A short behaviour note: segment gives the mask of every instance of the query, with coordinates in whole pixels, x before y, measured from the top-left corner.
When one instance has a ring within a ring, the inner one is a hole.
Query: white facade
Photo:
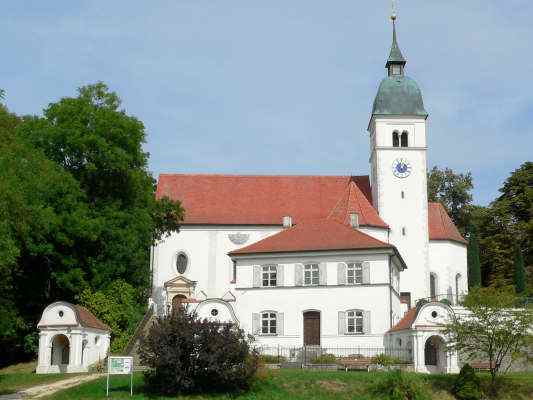
[[[65,302],[56,302],[49,305],[44,311],[38,324],[39,334],[39,347],[37,373],[54,373],[65,372],[69,373],[80,372],[88,372],[88,367],[97,362],[107,358],[110,341],[110,331],[86,326],[80,317],[75,305]]]

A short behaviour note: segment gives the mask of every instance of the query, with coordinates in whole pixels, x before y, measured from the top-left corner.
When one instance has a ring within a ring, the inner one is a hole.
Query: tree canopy
[[[533,323],[533,310],[529,308],[515,308],[521,302],[512,289],[480,288],[473,288],[463,301],[466,313],[453,313],[451,319],[445,327],[445,333],[449,339],[449,346],[454,350],[459,351],[469,359],[488,359],[493,384],[498,374],[509,369],[512,364],[518,357],[527,356],[527,348],[531,339],[530,327]]]
[[[473,185],[471,173],[457,173],[448,168],[443,170],[436,167],[432,168],[428,174],[428,197],[430,201],[437,201],[442,203],[458,228],[471,242],[468,249],[469,282],[471,286],[477,284],[477,259],[479,258],[482,286],[504,287],[514,285],[515,281],[515,246],[521,247],[524,260],[526,294],[533,295],[533,163],[528,161],[524,163],[508,177],[500,189],[500,195],[487,206],[473,205],[471,192]]]
[[[428,200],[432,202],[439,202],[443,205],[454,222],[462,234],[466,234],[465,233],[469,224],[469,207],[472,203],[473,198],[471,192],[473,188],[473,182],[471,172],[464,174],[454,172],[451,168],[440,169],[435,166],[428,172]]]
[[[184,212],[179,203],[167,199],[155,200],[155,181],[148,170],[148,154],[143,151],[145,132],[143,123],[120,108],[120,98],[101,83],[80,88],[77,96],[65,98],[49,105],[40,116],[17,117],[0,106],[0,272],[3,297],[0,301],[0,342],[11,345],[15,353],[22,350],[35,331],[35,324],[45,306],[55,300],[79,302],[82,294],[87,305],[98,314],[99,309],[89,299],[93,295],[111,304],[124,303],[120,291],[109,289],[121,285],[135,290],[127,302],[142,310],[149,290],[149,253],[152,243],[178,228]],[[119,337],[129,328],[120,322],[105,320],[115,328],[114,336]]]

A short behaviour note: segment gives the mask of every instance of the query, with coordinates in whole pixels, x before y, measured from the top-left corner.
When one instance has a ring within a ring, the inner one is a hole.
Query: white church
[[[379,84],[368,126],[370,149],[370,176],[265,176],[192,174],[160,174],[156,196],[180,201],[186,212],[181,228],[151,249],[152,291],[145,323],[150,315],[165,315],[183,304],[203,318],[237,325],[255,337],[255,344],[265,352],[279,352],[285,349],[312,349],[315,355],[324,353],[368,359],[380,353],[405,354],[414,370],[421,372],[458,372],[458,356],[446,349],[442,326],[452,312],[461,312],[455,306],[467,289],[467,244],[440,203],[427,203],[427,117],[421,92],[415,81],[405,75],[406,62],[397,44],[395,22],[393,17],[393,41],[386,67],[387,75]],[[40,322],[39,373],[87,371],[90,365],[105,358],[109,349],[110,329],[85,308],[58,301],[45,309]],[[288,358],[300,354],[292,350]]]
[[[267,348],[310,346],[325,348],[403,348],[410,353],[416,370],[423,372],[454,372],[458,370],[457,355],[446,353],[439,325],[452,312],[452,307],[467,290],[467,268],[466,243],[441,204],[427,202],[427,114],[417,82],[405,75],[406,62],[397,44],[395,22],[393,16],[393,41],[386,67],[387,75],[381,82],[375,98],[368,126],[370,149],[370,176],[268,176],[192,174],[160,174],[156,195],[181,201],[186,213],[181,229],[152,248],[151,264],[153,288],[150,303],[156,314],[162,315],[181,304],[188,304],[202,317],[235,324],[254,335],[258,345]],[[427,299],[426,305],[415,307],[419,299]]]

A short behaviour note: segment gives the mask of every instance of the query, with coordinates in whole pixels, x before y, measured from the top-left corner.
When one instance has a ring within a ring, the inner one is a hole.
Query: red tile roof
[[[370,185],[368,176],[269,176],[194,174],[160,174],[156,194],[157,198],[168,197],[174,200],[180,200],[186,211],[184,224],[257,225],[281,225],[282,216],[291,216],[294,224],[309,220],[329,218],[347,224],[350,212],[358,212],[360,225],[387,228],[387,224],[382,220],[373,206]],[[467,244],[440,203],[429,203],[428,212],[429,240],[450,240]]]
[[[309,220],[323,219],[334,213],[337,220],[346,219],[346,212],[358,212],[360,225],[388,228],[371,204],[371,194],[368,176],[262,176],[195,174],[160,174],[156,194],[157,198],[168,197],[174,200],[180,200],[186,212],[184,224],[259,225],[281,225],[282,216],[291,216],[294,224]]]
[[[387,249],[395,249],[392,245],[381,241],[339,222],[329,219],[321,219],[323,220],[307,221],[287,229],[247,246],[233,251],[228,254],[233,255],[275,253],[313,251],[340,250]]]
[[[102,330],[111,331],[111,330],[108,326],[93,315],[89,310],[82,306],[78,305],[72,305],[76,311],[78,319],[79,324],[84,327],[93,328]]]
[[[405,313],[403,318],[393,327],[387,333],[410,329],[416,318],[417,314],[417,308],[415,307],[410,309]]]
[[[467,244],[467,241],[462,236],[441,203],[430,202],[428,205],[428,215],[429,237],[430,240],[449,240]]]

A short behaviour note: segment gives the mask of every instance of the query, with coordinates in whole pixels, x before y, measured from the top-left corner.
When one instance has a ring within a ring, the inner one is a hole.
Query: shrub
[[[467,363],[461,369],[459,374],[456,379],[454,384],[453,391],[454,395],[460,400],[479,400],[481,397],[480,381],[473,368]]]
[[[418,376],[406,374],[399,370],[386,373],[384,379],[381,380],[371,389],[377,397],[381,399],[394,400],[430,400],[431,398],[424,382]]]
[[[375,363],[384,366],[388,366],[392,365],[403,364],[404,362],[398,358],[382,353],[374,357],[373,360]]]
[[[440,303],[450,306],[452,305],[452,303],[449,299],[445,298],[444,298],[440,300]]]
[[[333,354],[326,353],[319,355],[310,362],[313,364],[336,364],[337,362],[337,357]]]
[[[142,365],[149,368],[145,373],[145,382],[149,391],[167,395],[183,393],[214,391],[234,391],[248,388],[256,372],[258,363],[258,355],[250,346],[252,338],[236,327],[198,319],[194,313],[188,313],[182,308],[168,316],[157,319],[145,337],[141,339],[139,354]]]
[[[276,364],[286,362],[287,358],[283,356],[264,354],[260,354],[262,355],[259,355],[259,362],[263,363],[264,364]]]

